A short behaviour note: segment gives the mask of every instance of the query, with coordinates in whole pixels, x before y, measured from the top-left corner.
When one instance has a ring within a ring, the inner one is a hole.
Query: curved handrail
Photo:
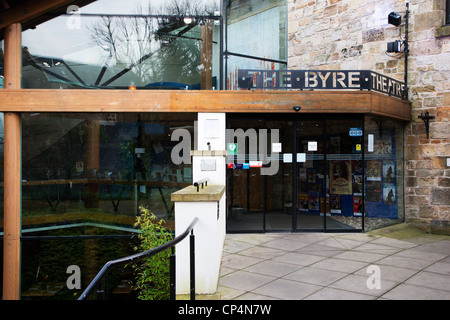
[[[172,240],[158,247],[139,253],[133,255],[118,259],[107,262],[103,267],[85,290],[80,296],[78,300],[83,300],[91,293],[94,288],[101,280],[104,277],[111,267],[122,264],[130,262],[155,255],[163,251],[172,247],[183,240],[191,231],[195,225],[198,221],[197,216],[191,223],[185,231],[178,236]]]

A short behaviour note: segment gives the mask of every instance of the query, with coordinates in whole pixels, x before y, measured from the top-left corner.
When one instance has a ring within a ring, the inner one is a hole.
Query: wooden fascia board
[[[161,90],[84,90],[23,89],[19,90],[0,90],[0,111],[7,112],[169,112],[217,112],[240,113],[351,113],[380,115],[407,121],[411,120],[411,108],[409,102],[370,91],[268,91],[213,91],[205,90],[199,91]],[[297,112],[292,109],[297,105],[302,109]]]
[[[0,14],[0,30],[11,24],[16,23],[22,23],[59,8],[70,5],[75,0],[44,0],[38,1],[34,0],[30,0],[22,5],[8,9]]]

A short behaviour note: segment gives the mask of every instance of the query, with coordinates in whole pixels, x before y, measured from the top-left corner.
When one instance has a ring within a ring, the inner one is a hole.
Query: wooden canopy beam
[[[12,7],[0,13],[0,30],[14,23],[23,23],[30,20],[38,17],[52,11],[69,5],[75,2],[74,0],[30,0],[18,6]]]
[[[0,90],[0,112],[188,112],[269,113],[353,113],[378,115],[406,121],[411,120],[411,107],[409,102],[371,91],[222,91],[206,90],[202,91],[166,90],[83,90],[24,89],[20,90]],[[295,105],[302,108],[297,112],[292,110]]]

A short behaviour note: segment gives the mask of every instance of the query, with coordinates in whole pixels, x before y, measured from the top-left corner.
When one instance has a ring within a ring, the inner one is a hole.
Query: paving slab
[[[222,264],[217,293],[202,299],[241,300],[301,300],[377,300],[450,300],[450,237],[446,236],[434,237],[406,226],[396,226],[372,233],[355,234],[349,233],[314,233],[234,234],[226,236]],[[374,287],[374,277],[379,277],[381,288]],[[378,270],[378,274],[372,273],[373,267]]]

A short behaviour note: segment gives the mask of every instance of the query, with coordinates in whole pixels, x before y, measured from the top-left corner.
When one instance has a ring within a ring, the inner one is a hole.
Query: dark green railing
[[[153,256],[168,249],[172,249],[172,253],[170,257],[170,299],[174,301],[176,296],[175,265],[175,254],[174,249],[175,245],[183,240],[190,234],[190,296],[191,300],[195,300],[195,237],[193,231],[194,226],[199,221],[196,217],[184,232],[170,241],[160,246],[140,253],[107,262],[81,295],[78,300],[84,300],[92,294],[93,290],[100,285],[103,278],[112,267],[129,263]],[[104,293],[100,288],[97,292],[99,298],[104,300]]]

